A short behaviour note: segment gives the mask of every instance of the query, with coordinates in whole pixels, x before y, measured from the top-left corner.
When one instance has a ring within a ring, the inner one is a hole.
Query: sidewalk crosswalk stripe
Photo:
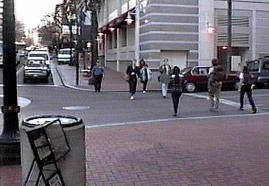
[[[228,115],[210,116],[200,116],[194,117],[176,118],[159,119],[153,120],[134,121],[125,122],[113,123],[102,124],[96,125],[91,125],[91,123],[86,123],[85,126],[87,129],[96,128],[108,127],[119,126],[123,126],[139,124],[149,124],[165,122],[173,121],[192,120],[212,119],[233,118],[240,117],[238,118],[245,117],[250,117],[265,116],[269,116],[269,112],[262,112],[264,113],[248,114],[238,114]]]
[[[226,99],[220,99],[220,103],[224,104],[238,108],[240,107],[240,103],[236,102]],[[205,95],[197,94],[198,93],[192,94],[194,93],[190,94],[192,93],[185,93],[187,94],[183,94],[185,95],[193,97],[205,99],[209,100],[209,96]],[[245,104],[244,106],[247,110],[251,110],[251,106],[249,104]]]

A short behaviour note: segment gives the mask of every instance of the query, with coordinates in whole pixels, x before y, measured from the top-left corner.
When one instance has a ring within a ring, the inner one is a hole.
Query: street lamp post
[[[19,132],[19,128],[18,113],[20,109],[17,102],[17,92],[16,69],[16,63],[15,32],[15,25],[14,4],[14,0],[3,0],[4,5],[3,8],[3,96],[3,105],[1,109],[3,114],[4,123],[3,124],[3,129],[2,133],[0,137],[0,164],[4,165],[11,164],[20,164],[20,151]]]
[[[227,35],[228,48],[227,49],[227,57],[226,72],[230,72],[231,67],[232,51],[232,0],[227,0],[228,4],[228,8],[227,12],[228,18]]]
[[[140,53],[140,1],[138,0],[136,0],[136,5],[135,22],[135,57],[137,67],[139,65]]]
[[[69,44],[70,50],[70,66],[72,64],[73,60],[73,50],[72,52],[73,48],[73,33],[72,29],[73,25],[72,27],[72,22],[70,18],[69,23],[69,40],[70,46]]]

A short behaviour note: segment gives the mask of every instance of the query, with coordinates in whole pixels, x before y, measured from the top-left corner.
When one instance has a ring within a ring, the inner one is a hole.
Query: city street
[[[0,41],[0,105],[1,109],[0,126],[0,186],[38,185],[97,186],[269,186],[269,43],[269,2],[265,0],[121,0],[49,0],[1,0],[0,5],[1,22]],[[240,96],[245,92],[244,107],[240,107]],[[219,106],[212,103],[212,95],[219,100]],[[49,124],[47,118],[59,118]],[[174,110],[179,100],[179,111]],[[30,130],[22,127],[23,122]],[[28,127],[35,123],[37,127]]]
[[[83,90],[67,88],[59,86],[30,83],[26,85],[18,85],[18,96],[31,100],[30,104],[22,108],[19,114],[20,121],[30,116],[47,114],[70,115],[82,118],[86,126],[87,185],[268,185],[269,181],[267,176],[269,160],[269,153],[267,136],[269,129],[267,122],[269,118],[269,89],[260,89],[254,90],[254,98],[259,110],[257,114],[251,114],[250,107],[243,111],[238,110],[239,95],[238,91],[222,91],[220,112],[216,113],[209,111],[206,91],[192,94],[185,93],[181,100],[179,118],[172,117],[172,103],[170,94],[167,99],[163,99],[160,92],[155,91],[144,94],[137,92],[134,101],[129,101],[129,92],[104,92],[98,93]],[[18,75],[18,83],[23,76]],[[246,175],[254,175],[250,177]]]

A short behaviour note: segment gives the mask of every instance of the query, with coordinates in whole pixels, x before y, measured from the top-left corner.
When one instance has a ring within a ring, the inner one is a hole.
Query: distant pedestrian
[[[175,66],[172,73],[170,83],[171,87],[172,101],[173,101],[174,115],[172,116],[176,117],[178,112],[179,100],[182,94],[183,90],[183,79],[182,75],[178,74],[180,73],[180,71],[179,67]]]
[[[208,90],[210,101],[210,111],[218,111],[219,107],[219,102],[222,85],[222,81],[224,80],[225,76],[225,75],[224,71],[221,65],[219,64],[217,59],[212,59],[212,67],[210,67],[208,75]]]
[[[165,59],[159,69],[160,75],[158,78],[158,79],[161,84],[162,94],[163,98],[166,98],[168,89],[168,85],[170,81],[171,68],[169,64],[168,63],[168,59]]]
[[[141,82],[143,86],[143,94],[147,93],[146,92],[148,82],[152,79],[152,73],[150,69],[149,69],[147,64],[144,64],[142,67],[141,71],[140,69],[141,78]]]
[[[93,77],[95,80],[94,84],[95,90],[95,92],[100,92],[102,83],[103,75],[104,75],[104,71],[103,66],[102,68],[98,62],[96,65],[96,66],[93,67],[92,72]]]
[[[248,67],[246,66],[244,66],[242,71],[239,76],[241,86],[240,87],[240,110],[243,110],[244,100],[244,96],[246,92],[248,97],[248,98],[250,105],[251,103],[252,109],[252,113],[256,113],[257,112],[257,108],[256,107],[252,97],[252,90],[254,86],[252,79],[252,75],[249,71]]]
[[[139,72],[139,67],[136,67],[135,65],[135,61],[133,61],[133,64],[127,67],[126,74],[128,78],[127,80],[129,85],[130,99],[130,100],[134,100],[135,98],[134,99],[134,95],[136,92],[137,83],[137,79]]]

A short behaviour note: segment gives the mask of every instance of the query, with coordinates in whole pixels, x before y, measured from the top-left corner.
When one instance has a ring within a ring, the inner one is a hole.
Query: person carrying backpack
[[[240,110],[242,110],[243,112],[244,98],[245,93],[247,93],[248,98],[250,105],[251,103],[252,109],[252,113],[256,113],[257,111],[257,109],[255,105],[252,97],[252,93],[253,85],[252,76],[249,71],[247,66],[245,66],[244,65],[243,70],[240,74],[239,77],[241,85],[240,92]]]
[[[225,75],[224,71],[221,65],[219,65],[218,60],[214,58],[213,60],[212,58],[212,67],[210,67],[208,75],[208,90],[210,102],[210,111],[218,111],[219,107],[219,102],[222,85],[222,83],[223,79],[224,81]]]

